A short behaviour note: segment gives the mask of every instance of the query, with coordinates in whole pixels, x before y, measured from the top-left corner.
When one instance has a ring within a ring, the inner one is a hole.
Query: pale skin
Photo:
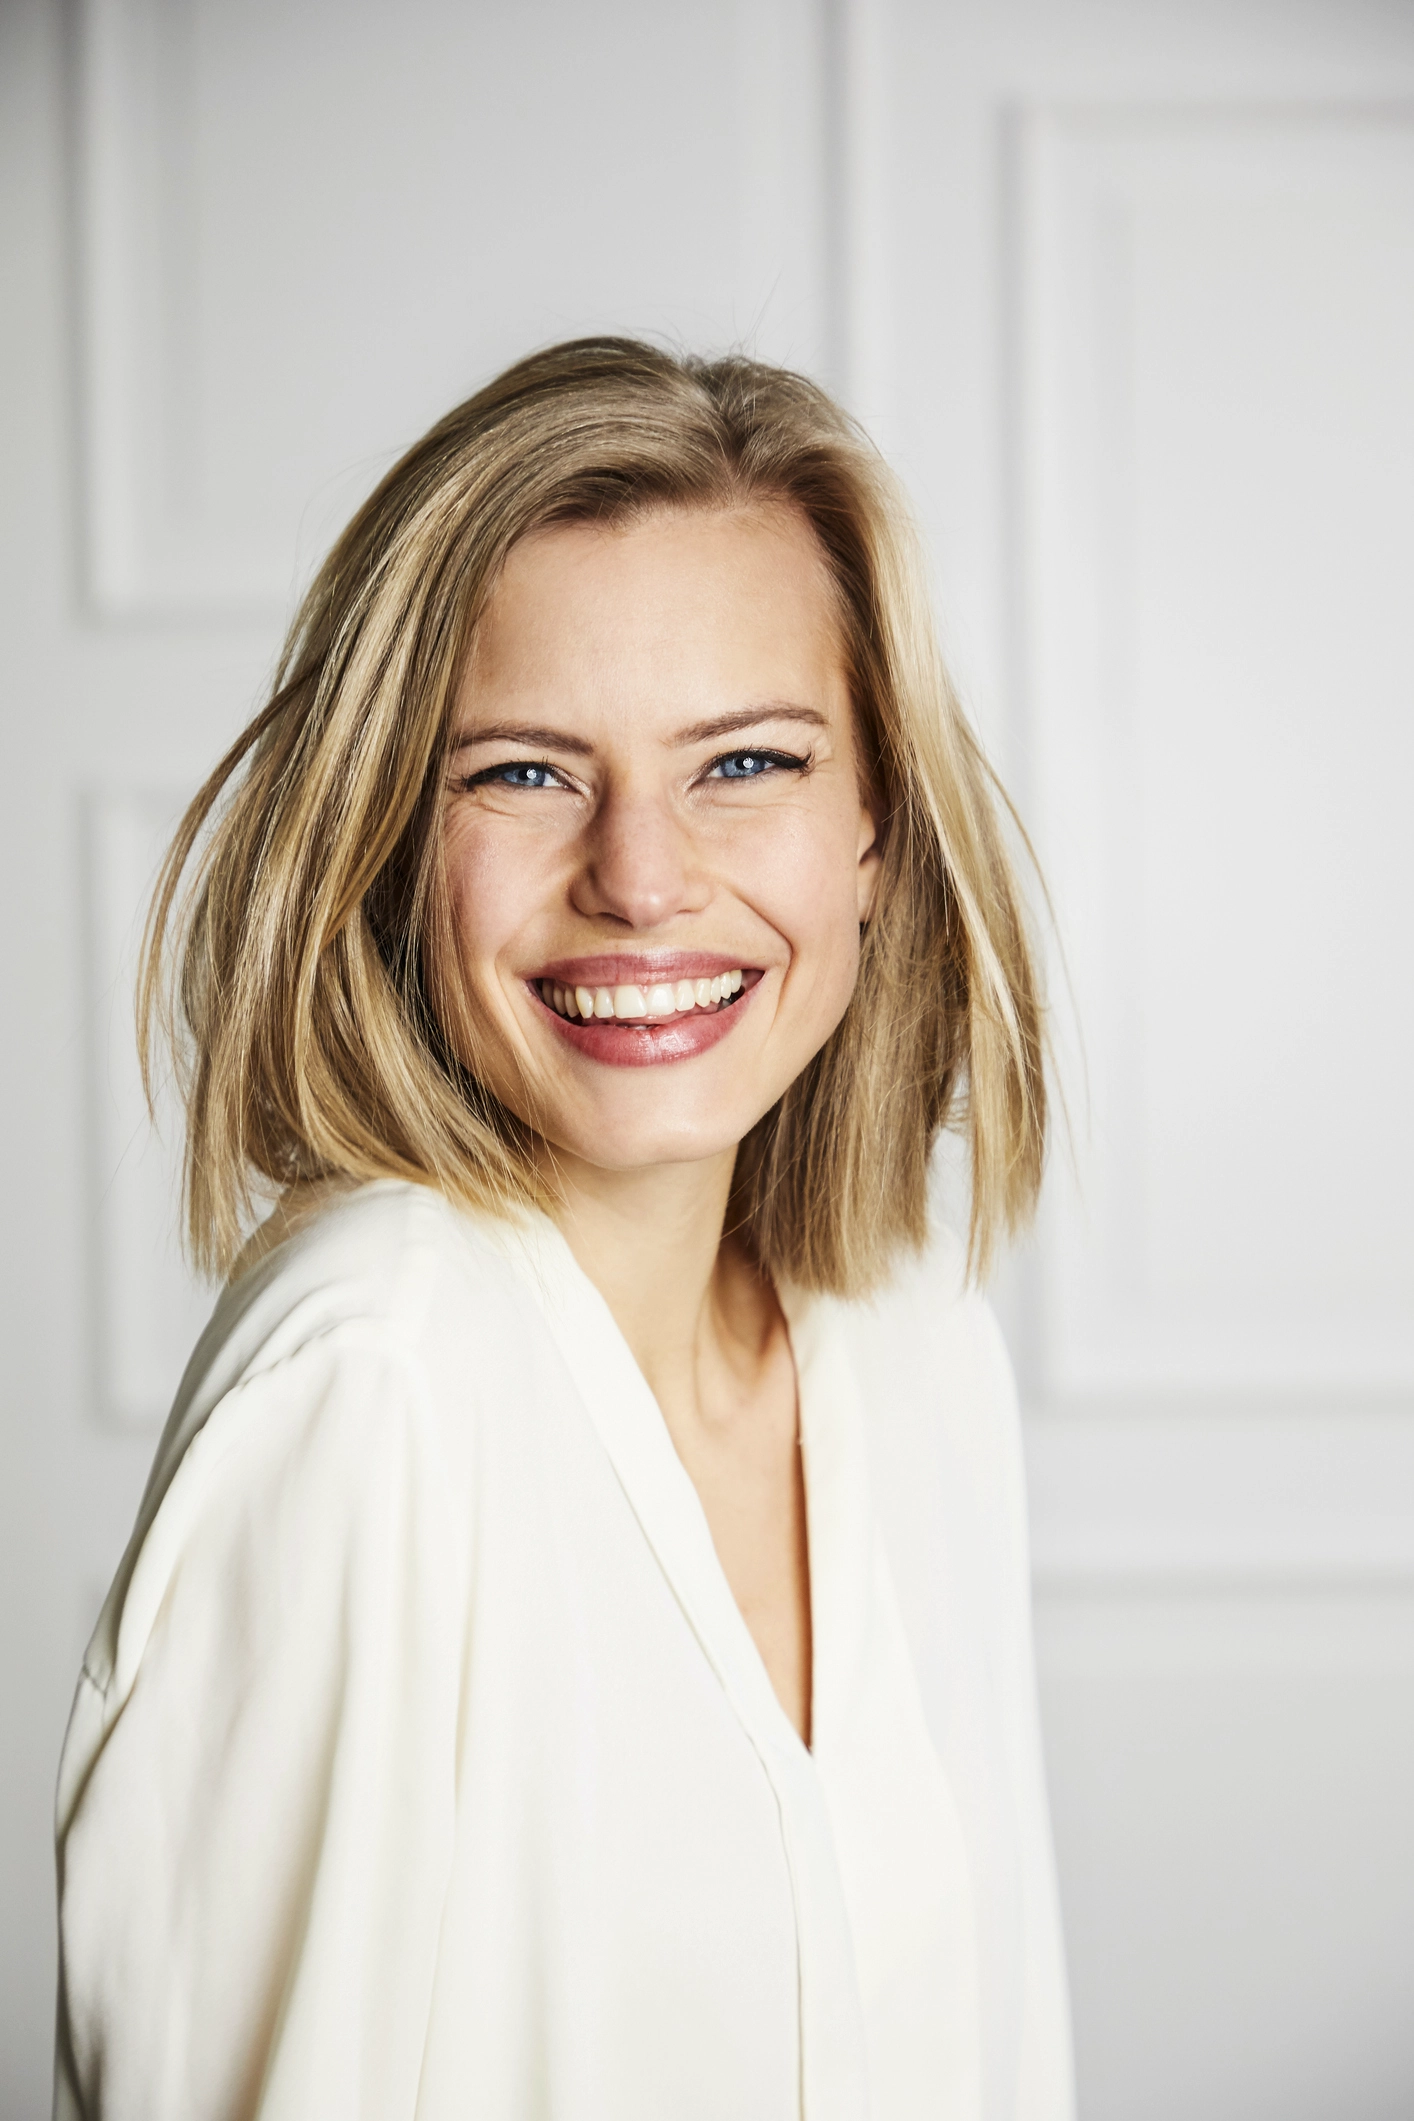
[[[879,871],[878,826],[862,784],[832,588],[813,531],[794,511],[770,504],[750,509],[653,513],[624,528],[568,524],[530,535],[512,550],[459,691],[444,837],[462,967],[484,1035],[478,1063],[504,1102],[536,1125],[563,1235],[624,1333],[701,1500],[723,1570],[786,1714],[809,1743],[811,1678],[809,1558],[794,1363],[776,1294],[723,1231],[737,1146],[826,1040],[848,1005]],[[666,1027],[566,1029],[545,997],[611,957],[642,994],[675,953],[744,971],[742,991],[681,1021],[704,1048],[639,1066],[616,1064],[624,1042],[657,1055]]]

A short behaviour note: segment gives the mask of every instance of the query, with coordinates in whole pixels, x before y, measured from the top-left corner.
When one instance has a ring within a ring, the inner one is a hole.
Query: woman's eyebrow
[[[773,720],[793,721],[821,728],[829,727],[826,716],[811,707],[785,702],[768,701],[684,727],[669,740],[674,747],[682,747],[731,735]],[[594,746],[584,738],[544,725],[498,723],[465,731],[454,741],[453,754],[471,746],[489,743],[517,743],[530,748],[559,751],[580,756],[592,755]]]
[[[786,720],[827,728],[827,718],[820,712],[807,706],[777,701],[769,701],[691,725],[679,731],[671,741],[678,747],[711,740],[757,726],[766,721]]]
[[[474,745],[497,742],[508,742],[521,744],[529,748],[552,749],[579,755],[590,755],[594,748],[590,742],[573,734],[547,726],[500,723],[465,731],[454,741],[453,754]]]

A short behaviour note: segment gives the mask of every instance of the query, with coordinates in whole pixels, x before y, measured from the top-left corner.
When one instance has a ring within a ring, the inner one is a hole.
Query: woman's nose
[[[584,862],[570,894],[577,911],[587,916],[613,919],[637,930],[663,926],[682,912],[700,910],[706,899],[705,880],[694,858],[691,833],[663,797],[644,792],[610,794],[600,804],[586,837]]]

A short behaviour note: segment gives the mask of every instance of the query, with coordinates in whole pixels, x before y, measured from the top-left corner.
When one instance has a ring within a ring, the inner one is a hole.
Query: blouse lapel
[[[966,1844],[951,1788],[928,1730],[919,1686],[873,1510],[865,1413],[841,1317],[834,1304],[783,1294],[799,1374],[814,1613],[814,1764],[830,1811],[880,2109],[890,2113],[914,2111],[920,2086],[936,2087],[937,2110],[970,2121],[981,2112],[975,1905]]]
[[[812,1628],[812,1749],[818,1758],[827,1755],[845,1729],[867,1657],[871,1619],[874,1544],[866,1446],[859,1397],[847,1349],[828,1305],[787,1286],[778,1293],[788,1324],[797,1376],[808,1525]]]
[[[604,1300],[575,1261],[565,1240],[546,1218],[516,1233],[516,1245],[554,1336],[637,1521],[702,1648],[754,1741],[799,1748],[799,1741],[774,1692],[721,1567],[697,1492],[673,1445],[659,1406]]]
[[[778,1808],[796,1915],[800,2020],[801,2109],[803,2121],[865,2121],[869,2108],[867,2063],[853,1947],[828,1809],[819,1775],[775,1693],[722,1569],[697,1492],[674,1448],[660,1409],[604,1301],[548,1219],[538,1218],[504,1241],[531,1283],[638,1524],[765,1772]],[[850,1613],[861,1553],[857,1505],[846,1496],[855,1456],[843,1400],[836,1406],[824,1353],[810,1336],[804,1300],[788,1312],[794,1348],[800,1331],[808,1353],[800,1387],[808,1436],[806,1466],[813,1604],[818,1510],[824,1607],[815,1635],[817,1670],[823,1648],[827,1703],[847,1692],[859,1642]],[[810,1491],[815,1481],[828,1499],[819,1507]],[[867,1503],[863,1538],[864,1582],[867,1578]]]
[[[699,1498],[671,1440],[659,1406],[605,1302],[548,1219],[517,1231],[515,1245],[629,1504],[701,1646],[753,1737],[774,1747],[800,1748],[722,1570]],[[812,1751],[828,1750],[833,1736],[844,1731],[867,1657],[872,1613],[874,1540],[863,1420],[848,1351],[828,1306],[796,1289],[781,1290],[797,1375],[806,1497],[812,1628]]]

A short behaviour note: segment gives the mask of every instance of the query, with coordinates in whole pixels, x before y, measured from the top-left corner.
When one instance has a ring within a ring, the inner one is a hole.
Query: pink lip
[[[566,986],[637,985],[644,988],[656,983],[674,983],[686,979],[709,978],[738,969],[753,970],[743,958],[704,952],[663,951],[642,953],[607,953],[552,961],[528,976],[532,984],[537,980],[549,980]]]
[[[760,981],[761,974],[749,971],[739,995],[728,1005],[715,1010],[689,1013],[657,1022],[567,1019],[545,1004],[532,983],[531,992],[558,1034],[574,1049],[591,1060],[615,1067],[641,1067],[694,1058],[716,1044],[734,1028]],[[680,977],[707,977],[718,969],[736,969],[729,960],[713,960],[710,973],[701,955],[654,961],[656,975],[666,982],[681,965]],[[600,958],[567,962],[577,965],[638,967],[617,976],[620,984],[642,984],[655,976],[642,970],[643,959]],[[580,972],[576,984],[609,984],[614,972]],[[554,975],[565,985],[576,979],[573,971]],[[665,962],[674,969],[657,970]]]

